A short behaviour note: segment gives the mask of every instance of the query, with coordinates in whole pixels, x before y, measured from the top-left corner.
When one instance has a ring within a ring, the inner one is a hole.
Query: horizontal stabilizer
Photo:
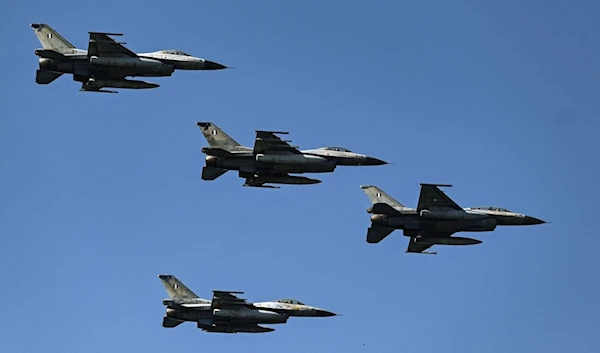
[[[400,214],[400,212],[388,204],[386,203],[376,203],[372,205],[373,206],[369,209],[369,213],[380,214],[388,215],[392,216]]]
[[[201,175],[202,180],[214,180],[216,179],[228,171],[227,169],[223,169],[209,166],[205,166],[202,170],[202,177]]]
[[[216,147],[203,147],[201,151],[206,154],[218,157],[222,157],[226,158],[234,155],[230,152],[222,148]]]
[[[55,60],[60,61],[69,59],[66,56],[54,50],[50,49],[36,49],[35,52],[36,55],[42,58],[46,58]]]
[[[368,242],[366,243],[378,243],[394,231],[395,229],[391,228],[383,227],[374,226],[376,227],[372,227],[368,228],[367,237],[366,241]]]
[[[163,320],[162,326],[166,328],[173,328],[183,323],[184,321],[171,318],[167,317],[164,317]]]
[[[50,83],[62,75],[62,73],[58,73],[50,71],[38,69],[36,72],[36,83],[41,84],[48,84]]]

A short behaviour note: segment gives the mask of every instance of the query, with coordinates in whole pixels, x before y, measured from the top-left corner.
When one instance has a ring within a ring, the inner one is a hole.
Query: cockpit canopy
[[[488,210],[493,211],[508,212],[512,212],[509,210],[504,208],[492,206],[478,206],[476,207],[471,207],[468,209],[475,210]]]
[[[318,149],[327,150],[335,151],[346,152],[353,152],[343,147],[323,147]]]
[[[188,56],[192,56],[191,55],[186,53],[182,51],[176,50],[161,50],[160,53],[176,55]]]
[[[278,299],[277,302],[281,303],[290,304],[305,305],[305,304],[297,300],[293,299]]]

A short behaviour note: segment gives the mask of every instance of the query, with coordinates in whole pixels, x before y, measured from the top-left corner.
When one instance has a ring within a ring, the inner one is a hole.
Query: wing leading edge
[[[219,308],[235,306],[242,305],[247,305],[249,304],[246,300],[235,295],[236,294],[244,294],[244,292],[228,291],[222,291],[214,290],[211,305],[212,308]]]
[[[410,238],[406,253],[413,253],[436,254],[435,252],[426,252],[424,251],[436,244],[448,244],[448,239],[456,232],[450,231],[444,231],[446,232],[439,231],[435,232],[429,231],[421,231],[418,236]]]
[[[127,43],[121,42],[117,42],[108,36],[121,36],[124,34],[118,33],[89,32],[88,57],[96,56],[97,57],[137,57],[137,55],[122,45]]]
[[[254,147],[253,151],[254,155],[258,154],[279,153],[302,154],[297,148],[299,146],[293,146],[288,143],[292,140],[283,140],[275,134],[288,134],[288,132],[266,131],[257,130],[256,135]]]
[[[431,210],[438,210],[449,209],[462,210],[462,208],[458,205],[443,192],[439,187],[450,187],[453,185],[439,184],[421,184],[421,190],[418,203],[417,211],[419,212],[424,209]]]
[[[417,241],[417,237],[411,237],[406,251],[404,252],[411,253],[418,253],[433,254],[437,254],[434,252],[423,252],[432,246],[435,244],[420,242],[422,241]]]

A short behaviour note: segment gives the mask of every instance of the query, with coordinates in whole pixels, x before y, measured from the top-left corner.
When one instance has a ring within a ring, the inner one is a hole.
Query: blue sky
[[[100,4],[78,1],[11,1],[0,14],[6,51],[0,59],[5,71],[0,82],[0,237],[0,272],[6,278],[0,296],[0,352],[160,352],[171,351],[268,352],[592,352],[600,312],[597,251],[600,246],[597,225],[600,88],[598,2],[536,1],[257,1],[105,1]],[[236,68],[218,72],[176,72],[171,78],[148,79],[162,87],[143,91],[124,90],[115,95],[78,92],[80,85],[66,75],[48,86],[35,85],[38,42],[28,25],[32,22],[48,23],[79,48],[87,48],[87,31],[122,32],[130,50],[180,49]],[[420,182],[450,183],[447,193],[461,206],[498,205],[554,222],[536,227],[508,228],[474,235],[484,243],[469,247],[437,247],[437,256],[403,254],[408,241],[398,231],[375,246],[365,243],[369,203],[358,185],[376,184],[407,206],[416,206]],[[302,148],[339,145],[395,163],[383,167],[340,168],[334,173],[315,176],[324,182],[313,186],[288,186],[277,190],[246,188],[233,172],[211,183],[200,180],[205,141],[194,122],[213,121],[241,143],[252,146],[255,129],[284,130]],[[251,302],[289,296],[344,315],[325,319],[291,319],[271,334],[206,335],[189,323],[172,330],[162,328],[164,290],[156,275],[172,272],[202,297],[210,297],[212,289],[244,291]]]

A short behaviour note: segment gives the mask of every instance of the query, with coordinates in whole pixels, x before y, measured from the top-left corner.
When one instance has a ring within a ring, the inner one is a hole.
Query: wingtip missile
[[[213,290],[213,292],[220,293],[237,294],[244,294],[244,292],[242,291],[234,291],[218,290]]]
[[[289,132],[281,131],[277,131],[261,130],[255,130],[256,133],[264,133],[281,134],[289,134]]]
[[[91,31],[87,33],[90,35],[99,34],[99,35],[116,36],[123,36],[123,33],[119,33],[103,32],[97,32]]]

